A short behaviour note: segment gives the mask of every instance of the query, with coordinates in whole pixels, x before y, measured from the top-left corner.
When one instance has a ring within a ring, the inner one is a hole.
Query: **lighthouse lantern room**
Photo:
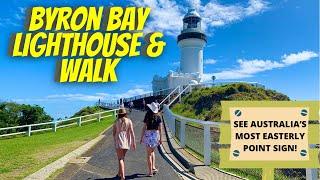
[[[201,28],[201,18],[195,9],[189,9],[188,13],[184,16],[183,21],[183,28],[180,34],[177,38],[177,42],[180,49],[180,55],[181,53],[180,62],[180,67],[178,72],[171,71],[166,77],[162,77],[155,75],[152,82],[154,92],[158,91],[163,89],[174,88],[180,85],[186,85],[191,83],[195,84],[200,82],[203,74],[203,50],[206,44],[206,36]]]

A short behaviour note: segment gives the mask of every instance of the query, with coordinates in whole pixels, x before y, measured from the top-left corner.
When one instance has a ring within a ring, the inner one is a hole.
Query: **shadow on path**
[[[136,179],[148,177],[146,174],[133,174],[125,177],[127,178],[125,179]],[[120,178],[116,176],[111,178],[107,178],[95,179],[96,180],[119,180]]]

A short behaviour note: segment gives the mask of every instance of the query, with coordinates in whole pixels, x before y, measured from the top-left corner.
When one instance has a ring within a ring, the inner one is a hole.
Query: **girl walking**
[[[155,165],[155,149],[158,145],[162,143],[161,132],[161,123],[162,123],[160,115],[158,113],[159,109],[156,103],[152,102],[154,103],[148,104],[147,103],[148,109],[144,119],[144,124],[140,141],[140,143],[144,143],[146,145],[147,155],[148,176],[151,177],[156,173],[158,172],[158,170]]]
[[[119,168],[117,176],[121,178],[123,180],[125,179],[125,165],[124,160],[127,150],[130,149],[134,150],[136,149],[135,136],[133,129],[132,121],[128,118],[127,119],[127,114],[125,109],[124,108],[120,108],[118,113],[118,117],[116,122],[113,127],[113,134],[116,151],[118,159],[119,167]]]

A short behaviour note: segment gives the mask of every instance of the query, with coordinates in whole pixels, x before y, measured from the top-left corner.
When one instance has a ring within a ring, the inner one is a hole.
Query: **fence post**
[[[56,120],[53,124],[53,132],[56,132],[57,128],[57,122]]]
[[[170,114],[169,117],[170,124],[171,128],[172,135],[175,136],[175,122],[176,120],[174,116]]]
[[[81,126],[81,121],[82,117],[79,117],[78,122],[77,121],[78,126]]]
[[[306,171],[306,180],[317,180],[317,169],[315,169],[307,168]]]
[[[211,139],[210,126],[205,124],[204,125],[204,164],[206,165],[210,165],[211,163]]]
[[[27,134],[28,136],[32,136],[31,135],[32,126],[30,125],[28,125],[28,129]]]
[[[186,125],[186,121],[181,119],[180,120],[180,144],[183,149],[185,146],[185,137]]]
[[[116,108],[113,112],[114,118],[117,118]]]
[[[181,103],[181,93],[180,95],[181,91],[181,86],[179,86],[179,103]]]
[[[102,121],[101,120],[101,113],[99,113],[98,116],[98,122]]]

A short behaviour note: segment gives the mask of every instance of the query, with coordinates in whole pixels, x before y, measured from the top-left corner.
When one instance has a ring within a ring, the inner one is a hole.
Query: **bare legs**
[[[155,170],[156,170],[155,163],[155,152],[153,151],[151,155],[152,155],[152,169]]]
[[[147,147],[147,161],[148,171],[148,175],[151,176],[153,175],[154,170],[156,170],[155,165],[155,155],[154,148]]]
[[[125,167],[124,158],[127,151],[126,149],[116,149],[117,154],[118,158],[119,167],[118,174],[122,180],[125,179]]]

